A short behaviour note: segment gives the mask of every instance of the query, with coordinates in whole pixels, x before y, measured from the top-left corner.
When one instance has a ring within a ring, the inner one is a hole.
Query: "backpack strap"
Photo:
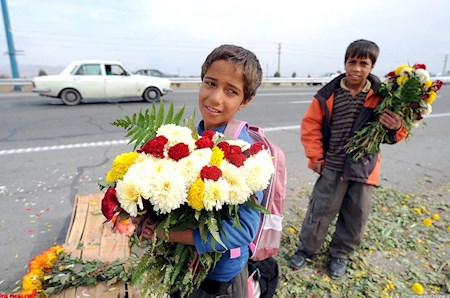
[[[247,122],[236,119],[233,118],[227,125],[225,129],[224,134],[225,135],[232,138],[237,139],[239,136],[243,128],[249,124]]]

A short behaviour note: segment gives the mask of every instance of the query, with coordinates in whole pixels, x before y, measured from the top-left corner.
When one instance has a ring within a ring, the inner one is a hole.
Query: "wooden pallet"
[[[99,193],[97,194],[78,195],[75,203],[71,221],[64,246],[66,252],[85,260],[113,261],[119,259],[123,259],[130,256],[130,248],[128,238],[122,234],[114,233],[110,222],[104,223],[105,219],[101,211],[101,202],[103,194]],[[127,286],[121,283],[117,283],[108,287],[104,282],[95,286],[87,287],[80,287],[67,289],[56,295],[50,297],[55,298],[99,297],[103,298],[136,297],[136,294],[129,296]]]

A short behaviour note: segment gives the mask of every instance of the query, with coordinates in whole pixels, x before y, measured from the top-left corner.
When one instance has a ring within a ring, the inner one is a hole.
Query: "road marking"
[[[122,139],[124,140],[103,141],[97,142],[83,143],[63,145],[24,148],[5,150],[0,150],[0,156],[4,155],[21,154],[25,153],[42,152],[61,150],[75,149],[93,147],[101,147],[119,145],[124,145],[128,144],[129,140]],[[287,126],[273,127],[263,128],[264,132],[269,132],[287,130],[299,130],[300,125],[294,125],[292,126]],[[446,117],[450,116],[450,113],[442,113],[438,114],[433,114],[423,117],[426,118],[431,118]]]

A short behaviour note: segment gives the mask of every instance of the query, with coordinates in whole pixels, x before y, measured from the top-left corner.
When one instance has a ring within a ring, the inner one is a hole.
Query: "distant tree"
[[[47,74],[44,70],[40,69],[42,70],[39,70],[38,76],[46,76]]]
[[[281,76],[279,72],[278,71],[274,73],[274,77],[277,78],[275,77],[280,77]],[[276,86],[280,85],[280,83],[273,83],[274,86]]]

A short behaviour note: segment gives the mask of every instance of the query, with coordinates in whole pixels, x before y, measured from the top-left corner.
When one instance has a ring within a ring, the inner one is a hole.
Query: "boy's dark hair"
[[[354,58],[352,57],[360,58],[364,58],[369,57],[371,60],[373,65],[375,64],[379,54],[379,47],[374,42],[363,39],[360,39],[353,42],[348,46],[346,51],[344,63],[346,63],[349,58]]]
[[[261,85],[262,77],[262,69],[256,55],[252,52],[239,46],[225,44],[214,49],[207,57],[201,68],[201,79],[203,80],[204,76],[214,61],[222,60],[229,61],[236,65],[236,67],[242,67],[244,79],[244,101],[245,101],[255,95],[257,88]]]

